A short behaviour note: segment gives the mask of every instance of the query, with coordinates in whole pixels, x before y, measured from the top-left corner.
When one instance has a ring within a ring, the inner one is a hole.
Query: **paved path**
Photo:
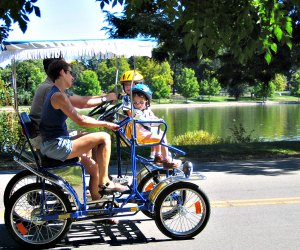
[[[63,244],[63,248],[100,249],[113,249],[121,246],[125,249],[139,249],[160,248],[167,249],[182,248],[197,249],[200,244],[202,249],[265,249],[299,249],[298,238],[297,234],[300,229],[297,223],[300,199],[299,191],[300,158],[285,158],[287,159],[271,160],[241,161],[195,164],[195,171],[200,171],[208,176],[208,180],[200,183],[200,187],[206,192],[214,209],[208,226],[202,233],[193,240],[185,241],[174,241],[162,235],[155,225],[155,223],[139,213],[133,218],[128,219],[123,217],[119,226],[108,228],[101,226],[96,226],[92,223],[74,224],[67,238],[68,242]],[[3,222],[3,205],[2,200],[4,188],[9,180],[14,175],[15,171],[0,171],[0,247],[11,248],[18,247],[8,233]],[[263,214],[258,221],[258,213]],[[117,170],[113,167],[112,172]],[[86,232],[80,234],[77,232]]]
[[[273,160],[269,159],[259,160],[239,161],[221,162],[211,162],[205,163],[197,162],[193,162],[195,172],[200,172],[204,173],[209,172],[213,172],[217,173],[219,172],[236,174],[240,174],[252,176],[258,175],[267,176],[287,175],[292,172],[300,170],[300,158],[285,158],[283,159],[279,159]],[[3,212],[4,208],[3,201],[3,194],[6,186],[9,181],[18,170],[5,170],[0,172],[0,222],[3,218]],[[110,174],[117,175],[117,166],[110,166]],[[128,165],[123,167],[124,174],[127,167],[130,169]],[[130,175],[131,171],[128,170],[126,174]]]

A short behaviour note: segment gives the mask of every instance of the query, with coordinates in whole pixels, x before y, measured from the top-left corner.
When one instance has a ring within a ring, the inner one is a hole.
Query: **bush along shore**
[[[177,146],[188,154],[185,156],[177,156],[181,159],[199,163],[204,162],[229,161],[243,160],[266,159],[264,160],[291,157],[300,157],[300,142],[296,141],[278,141],[276,142],[262,142],[240,143],[234,143],[203,145],[193,145]],[[0,170],[6,170],[23,169],[17,163],[13,161],[13,153],[8,153],[0,152]],[[137,153],[147,157],[151,149],[142,147],[144,148],[138,148]],[[116,165],[117,159],[115,146],[113,146],[111,160],[111,165]],[[129,155],[125,155],[122,159],[127,164],[130,162]]]
[[[183,150],[188,154],[185,157],[177,156],[183,159],[188,159],[199,162],[224,161],[259,159],[264,159],[288,157],[298,157],[300,153],[300,142],[296,141],[275,141],[273,142],[253,141],[250,134],[245,133],[244,129],[237,125],[232,128],[232,137],[225,141],[207,133],[208,132],[198,130],[196,134],[190,135],[189,133],[173,138],[171,144]],[[13,161],[13,144],[15,146],[20,137],[20,129],[15,112],[11,109],[5,109],[5,112],[0,112],[0,169],[23,169],[17,163]],[[151,149],[141,147],[136,151],[147,158]],[[116,164],[116,153],[115,142],[112,143],[112,151],[111,164]],[[220,103],[209,103],[202,104],[199,103],[195,104],[181,104],[191,107],[195,105],[220,105]],[[161,106],[175,107],[180,104],[159,104],[154,107]],[[221,105],[241,105],[239,102],[228,102]],[[129,155],[122,156],[122,160],[129,162]],[[243,103],[242,105],[257,105],[257,103]],[[28,111],[28,107],[22,107],[22,110]],[[279,104],[274,102],[269,102],[266,104]]]

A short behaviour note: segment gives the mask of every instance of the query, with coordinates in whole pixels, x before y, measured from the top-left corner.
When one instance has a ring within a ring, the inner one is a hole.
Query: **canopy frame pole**
[[[18,102],[17,86],[16,75],[16,63],[15,58],[12,58],[11,62],[12,66],[12,84],[14,101],[13,106],[14,104],[14,108],[18,115],[19,115]]]
[[[131,82],[130,98],[131,102],[131,115],[133,118],[133,102],[132,91],[135,75],[136,77],[136,56],[133,56],[133,69],[134,67],[133,72],[134,70],[133,75]]]
[[[117,95],[118,98],[118,93],[119,95],[118,90],[118,84],[119,70],[118,56],[116,56],[116,70],[115,85],[115,92]]]

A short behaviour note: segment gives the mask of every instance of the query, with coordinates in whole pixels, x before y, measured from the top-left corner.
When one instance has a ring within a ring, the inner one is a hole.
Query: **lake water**
[[[154,111],[157,116],[162,117],[166,120],[169,126],[168,137],[179,135],[185,133],[186,131],[203,130],[223,138],[225,138],[232,135],[230,128],[233,128],[234,121],[238,126],[241,123],[248,135],[253,129],[252,138],[272,141],[277,140],[298,140],[300,135],[300,105],[296,104],[288,104],[272,105],[268,104],[266,105],[242,106],[205,107],[185,108],[175,108],[155,109]]]
[[[241,123],[245,130],[247,135],[253,130],[251,138],[261,139],[266,141],[285,140],[296,140],[300,139],[300,104],[262,104],[264,105],[242,106],[225,106],[209,107],[169,108],[157,108],[153,109],[154,113],[159,117],[164,119],[168,125],[167,137],[170,141],[175,136],[183,134],[188,131],[204,130],[225,139],[233,134],[229,128],[233,128],[234,121],[238,125]]]

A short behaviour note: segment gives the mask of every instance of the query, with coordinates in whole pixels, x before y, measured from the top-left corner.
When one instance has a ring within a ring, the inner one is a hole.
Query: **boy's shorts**
[[[41,144],[41,148],[40,149],[42,154],[45,155],[50,158],[62,161],[62,162],[65,161],[72,151],[72,142],[70,138],[71,137],[65,136],[61,137],[59,137],[55,139],[44,142]]]

